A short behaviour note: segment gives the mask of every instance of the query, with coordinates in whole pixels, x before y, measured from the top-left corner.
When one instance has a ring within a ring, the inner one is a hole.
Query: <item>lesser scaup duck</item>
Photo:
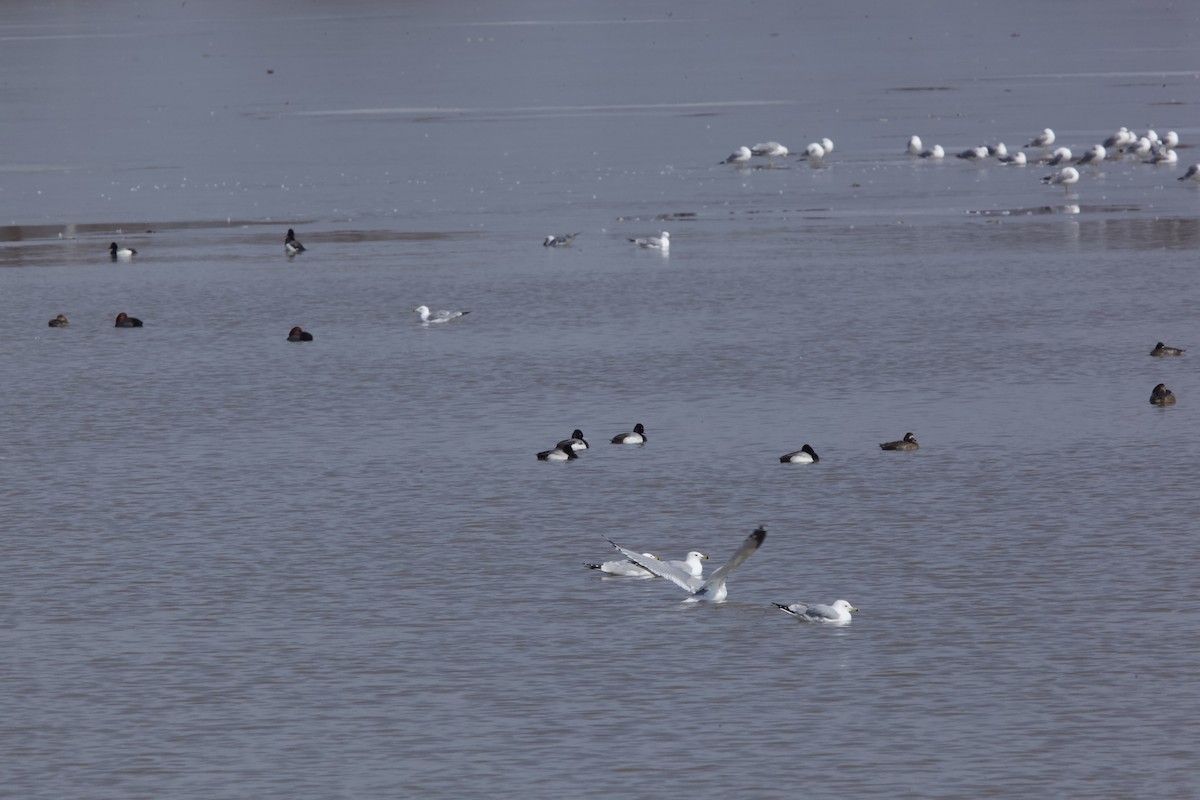
[[[919,449],[919,445],[912,431],[905,434],[902,440],[882,443],[879,445],[882,450],[893,451],[910,451]]]
[[[548,235],[543,242],[543,247],[566,247],[571,245],[579,232],[574,233],[560,236]]]
[[[440,310],[433,312],[426,305],[421,305],[412,309],[412,310],[420,315],[421,322],[424,324],[443,323],[451,321],[470,313],[470,310]]]
[[[557,443],[556,448],[570,447],[574,450],[585,450],[589,448],[587,441],[583,437],[583,432],[579,429],[575,429],[570,438],[561,441]]]
[[[629,238],[628,241],[637,244],[640,248],[655,249],[666,251],[670,249],[670,234],[666,231],[662,231],[658,237],[652,236],[641,238]]]
[[[1156,357],[1171,356],[1180,356],[1187,352],[1183,349],[1166,346],[1163,342],[1159,341],[1149,355]]]
[[[859,610],[844,599],[838,599],[832,605],[818,604],[796,603],[788,605],[775,603],[773,605],[794,618],[799,622],[811,622],[821,624],[846,624],[851,622],[851,613]]]
[[[109,249],[111,260],[124,259],[128,259],[137,254],[137,250],[128,247],[120,248],[116,242],[112,242]]]
[[[622,433],[615,436],[611,439],[611,443],[618,444],[641,444],[646,442],[647,438],[645,434],[644,426],[640,423],[634,426],[633,432]]]
[[[124,312],[120,312],[115,319],[115,327],[126,328],[138,328],[143,327],[143,322],[137,318],[130,317]]]
[[[746,538],[726,563],[711,574],[708,578],[693,576],[686,571],[664,562],[644,558],[634,551],[626,549],[610,540],[611,544],[633,562],[653,573],[669,580],[687,591],[691,595],[684,602],[706,602],[723,603],[728,595],[726,584],[728,576],[733,570],[757,551],[765,539],[767,532],[764,526],[760,526]]]
[[[579,458],[572,447],[558,446],[553,449],[537,453],[537,459],[545,461],[566,461]]]
[[[1172,405],[1176,403],[1176,397],[1172,391],[1166,388],[1164,384],[1160,383],[1153,390],[1149,400],[1150,403],[1156,405]]]
[[[288,332],[287,341],[292,342],[304,342],[313,341],[312,333],[304,332],[300,326],[295,326]]]
[[[285,253],[289,256],[293,256],[301,252],[305,251],[306,248],[295,238],[294,230],[289,228],[286,235],[285,242]]]
[[[819,461],[819,457],[809,444],[804,444],[801,449],[784,455],[780,457],[780,463],[815,463]]]
[[[48,326],[54,328],[69,327],[69,322],[66,316],[62,314],[58,314],[54,319],[49,320]]]

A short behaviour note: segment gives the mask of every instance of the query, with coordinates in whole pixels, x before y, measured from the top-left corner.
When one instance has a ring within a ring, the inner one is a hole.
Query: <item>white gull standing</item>
[[[1065,167],[1055,174],[1042,177],[1042,182],[1051,185],[1062,185],[1064,189],[1064,193],[1068,192],[1071,185],[1077,183],[1080,177],[1079,173],[1074,167]]]
[[[1041,147],[1047,149],[1053,144],[1056,138],[1054,131],[1049,128],[1045,128],[1042,133],[1032,138],[1025,146],[1026,148]]]
[[[923,149],[922,139],[917,134],[910,137],[907,145],[906,154],[914,156],[920,156]]]
[[[739,166],[743,165],[750,161],[753,154],[749,148],[745,146],[740,147],[718,164],[735,164]]]
[[[1097,164],[1105,159],[1107,155],[1106,149],[1103,145],[1097,144],[1090,148],[1075,162],[1077,166],[1088,164]]]

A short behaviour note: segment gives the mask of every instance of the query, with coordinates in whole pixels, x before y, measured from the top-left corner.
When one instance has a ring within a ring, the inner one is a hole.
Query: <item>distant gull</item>
[[[771,141],[757,144],[750,148],[752,155],[757,156],[764,156],[769,158],[780,157],[786,157],[788,154],[788,148],[776,141]]]
[[[1200,163],[1190,165],[1183,175],[1176,179],[1180,181],[1189,180],[1200,182]]]
[[[787,605],[777,603],[773,605],[794,618],[799,622],[809,622],[821,624],[830,624],[843,625],[852,622],[851,612],[859,611],[847,601],[843,599],[838,599],[832,605],[818,604],[809,604],[800,602]]]
[[[1167,148],[1162,148],[1154,153],[1150,158],[1144,160],[1144,163],[1156,165],[1165,165],[1170,166],[1177,163],[1178,157],[1175,150]]]
[[[1152,151],[1153,147],[1153,143],[1148,137],[1141,137],[1131,144],[1125,147],[1122,152],[1132,154],[1139,157],[1149,155]]]
[[[426,305],[421,305],[412,309],[412,311],[418,313],[423,324],[446,323],[470,313],[470,310],[440,310],[433,312]]]
[[[537,453],[537,459],[544,461],[566,461],[579,458],[572,447],[559,445],[553,449]]]
[[[944,158],[945,152],[941,145],[936,144],[929,148],[920,152],[919,156],[924,159],[940,159]]]
[[[1024,147],[1038,147],[1047,148],[1054,143],[1056,137],[1054,131],[1049,128],[1045,128],[1042,133],[1036,136],[1027,143]]]
[[[1106,149],[1103,145],[1097,144],[1090,148],[1076,161],[1076,165],[1097,164],[1105,159],[1107,155]]]
[[[809,444],[804,444],[800,450],[788,453],[780,457],[780,463],[816,463],[820,460],[818,456]]]
[[[659,236],[652,236],[641,238],[628,238],[628,241],[637,244],[639,247],[647,249],[656,249],[664,251],[668,251],[670,246],[670,234],[666,231],[662,231]]]
[[[913,433],[909,432],[900,440],[882,443],[878,445],[882,450],[889,451],[911,451],[919,449],[919,445]]]
[[[1062,185],[1065,193],[1069,191],[1070,186],[1078,182],[1080,176],[1078,171],[1072,167],[1065,167],[1055,174],[1042,177],[1042,182],[1051,185]]]
[[[916,135],[910,137],[908,142],[906,151],[908,155],[917,156],[921,155],[922,151],[922,141],[920,137]]]
[[[1154,405],[1172,405],[1176,403],[1176,397],[1172,391],[1166,388],[1164,384],[1160,383],[1153,389],[1149,402]]]
[[[1186,352],[1184,349],[1167,346],[1161,340],[1149,354],[1154,357],[1177,356],[1181,356]]]
[[[965,159],[975,161],[980,161],[986,159],[988,155],[988,149],[983,146],[976,146],[958,153],[956,157],[960,159]]]
[[[1049,166],[1056,166],[1070,161],[1073,157],[1072,151],[1066,147],[1059,147],[1053,151],[1045,163]]]
[[[289,256],[293,256],[307,249],[295,238],[294,230],[289,228],[286,235],[285,242],[285,254]]]
[[[644,444],[647,440],[643,424],[638,423],[634,425],[633,432],[622,433],[613,437],[610,441],[614,444]]]
[[[570,246],[579,234],[578,232],[559,236],[547,235],[543,243],[543,247],[563,247]]]
[[[137,250],[127,247],[121,248],[115,242],[111,242],[109,250],[111,259],[115,260],[119,259],[124,260],[130,260],[133,256],[137,254]]]
[[[833,152],[834,148],[834,144],[832,140],[827,137],[823,137],[820,141],[820,143],[826,155],[828,155]]]
[[[807,145],[804,152],[800,157],[801,160],[822,160],[825,156],[827,152],[821,143],[814,142]]]
[[[764,156],[768,159],[768,163],[773,166],[775,157],[786,158],[789,153],[788,148],[779,143],[774,141],[757,144],[750,148],[753,156]]]
[[[1164,148],[1172,149],[1178,146],[1179,140],[1177,132],[1173,130],[1171,130],[1162,138],[1161,143]]]
[[[1007,165],[1020,166],[1025,166],[1027,162],[1026,156],[1023,151],[1017,151],[1016,153],[1004,156],[999,159],[1000,162]]]
[[[1007,146],[1004,142],[1000,142],[994,146],[987,146],[988,154],[991,156],[995,156],[999,158],[1003,158],[1009,155]]]
[[[767,534],[765,527],[760,526],[745,539],[729,560],[707,578],[693,576],[683,570],[663,562],[645,558],[634,551],[626,549],[610,540],[611,544],[633,562],[681,587],[691,595],[683,602],[704,602],[723,603],[727,597],[726,581],[731,572],[760,548]]]
[[[1106,148],[1121,148],[1131,143],[1137,139],[1136,135],[1129,131],[1126,127],[1122,126],[1116,132],[1105,139],[1102,145]]]
[[[1157,133],[1154,129],[1148,129],[1144,135],[1144,137],[1153,145],[1151,146],[1161,144],[1161,141]]]
[[[718,164],[732,164],[743,165],[750,161],[753,154],[750,148],[745,146],[741,146],[722,161]]]

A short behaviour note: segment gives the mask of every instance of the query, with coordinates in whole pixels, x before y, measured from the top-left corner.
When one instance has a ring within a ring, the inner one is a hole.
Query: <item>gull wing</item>
[[[724,584],[729,573],[753,554],[762,544],[765,539],[767,532],[764,526],[760,526],[746,538],[738,549],[728,561],[713,573],[707,580],[693,579],[701,582],[697,589],[692,590],[694,595],[701,596],[711,593],[717,593]]]
[[[647,558],[640,553],[627,549],[609,540],[611,544],[631,561],[651,573],[671,581],[690,593],[695,593],[701,589],[704,584],[703,578],[696,578],[684,570],[674,566],[667,562]]]

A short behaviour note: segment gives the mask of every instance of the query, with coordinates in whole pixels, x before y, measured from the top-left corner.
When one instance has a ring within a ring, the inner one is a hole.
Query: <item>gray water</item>
[[[932,4],[752,4],[193,3],[9,3],[0,26],[0,301],[5,315],[0,586],[0,798],[837,797],[851,798],[1198,797],[1200,611],[1196,524],[1200,190],[1175,180],[1200,151],[1181,146],[1175,168],[1109,159],[1067,193],[1038,181],[1048,168],[912,160],[902,152],[911,133],[954,152],[984,142],[1018,146],[1048,125],[1077,153],[1122,125],[1199,140],[1200,12],[1188,4],[1018,3],[969,16]],[[733,573],[727,604],[692,606],[667,582],[605,580],[582,565],[616,556],[606,539],[676,557],[699,548],[718,566],[757,524],[770,529],[764,548]],[[795,151],[826,135],[837,145],[822,169],[791,159],[767,170],[717,166],[734,147],[777,138]],[[770,605],[844,597],[861,609],[849,627],[799,626]],[[533,458],[578,426],[593,447],[569,465]],[[418,304],[472,311],[451,325],[422,327],[409,309]],[[665,229],[673,235],[668,257],[625,241]],[[922,444],[916,453],[882,453],[876,445],[912,430]],[[777,462],[807,441],[822,457],[811,467]],[[1175,408],[1150,407],[1149,391],[1163,381],[1180,396]],[[606,444],[639,421],[648,429],[644,447]],[[1193,350],[1179,360],[1148,357],[1157,340]],[[281,245],[290,226],[309,250],[289,262]],[[544,236],[577,231],[573,249],[541,248]],[[108,261],[111,240],[139,250],[132,263]],[[141,331],[113,328],[119,310],[146,321]],[[311,345],[283,341],[293,324],[315,334]]]

